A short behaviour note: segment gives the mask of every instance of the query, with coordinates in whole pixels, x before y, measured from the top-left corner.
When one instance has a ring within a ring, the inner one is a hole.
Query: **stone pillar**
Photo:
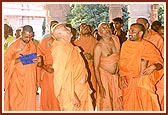
[[[122,6],[124,5],[120,4],[109,4],[107,5],[109,8],[109,22],[112,22],[114,18],[119,17],[123,18],[122,17]]]
[[[46,30],[49,31],[49,25],[48,27],[50,20],[57,20],[57,21],[62,23],[66,23],[66,20],[67,14],[70,9],[70,5],[68,4],[46,4],[44,7],[44,8],[46,11],[46,21],[47,27],[46,25]]]
[[[154,4],[152,5],[151,6],[151,12],[150,21],[152,22],[158,20],[158,11],[159,5],[158,4]]]
[[[148,19],[150,24],[151,7],[152,4],[129,4],[128,7],[128,11],[130,14],[129,13],[130,19],[129,18],[128,29],[132,23],[135,23],[137,18],[142,17],[147,19],[147,21]]]
[[[50,12],[48,9],[47,11],[45,6],[46,13],[46,17],[45,15],[46,21],[46,25],[45,23],[46,27],[46,31],[45,29],[46,33],[48,33],[50,32],[50,25],[49,24],[51,19]]]

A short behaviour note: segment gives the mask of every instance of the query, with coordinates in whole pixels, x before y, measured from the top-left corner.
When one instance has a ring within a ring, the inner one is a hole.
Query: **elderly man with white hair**
[[[90,98],[91,91],[87,80],[88,72],[87,74],[87,69],[85,67],[85,63],[80,53],[80,49],[76,46],[73,46],[71,42],[72,32],[71,34],[71,29],[65,26],[65,24],[57,24],[52,30],[52,37],[55,39],[52,45],[52,50],[51,48],[53,60],[54,76],[54,92],[60,103],[60,107],[61,111],[93,111],[93,107],[91,97]]]

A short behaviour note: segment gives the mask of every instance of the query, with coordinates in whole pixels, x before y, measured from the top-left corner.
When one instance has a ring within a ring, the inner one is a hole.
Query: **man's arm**
[[[143,73],[144,75],[148,75],[152,73],[154,70],[158,71],[162,69],[163,68],[162,64],[158,63],[156,63],[150,66],[145,69],[144,69]]]
[[[159,63],[155,63],[154,66],[155,66],[155,70],[157,70],[157,71],[162,69],[164,67]]]
[[[143,75],[144,70],[146,69],[149,61],[147,60],[141,59],[141,69],[140,76]]]
[[[53,73],[54,72],[54,68],[53,70],[52,65],[45,65],[45,63],[42,67],[43,69],[50,73]]]
[[[50,73],[53,73],[54,72],[54,68],[53,70],[52,65],[45,65],[44,63],[43,56],[39,55],[41,56],[36,57],[40,59],[36,59],[38,60],[37,63],[38,61],[37,66],[40,67]]]
[[[99,87],[99,92],[101,97],[105,97],[106,93],[105,95],[105,90],[102,83],[100,75],[99,67],[99,63],[101,54],[101,48],[99,44],[95,46],[94,53],[94,66],[96,79]]]

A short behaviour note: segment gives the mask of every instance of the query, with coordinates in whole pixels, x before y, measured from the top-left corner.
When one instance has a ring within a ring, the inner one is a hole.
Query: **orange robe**
[[[49,73],[45,70],[40,68],[38,68],[38,74],[37,72],[38,77],[38,81],[40,82],[41,93],[40,98],[40,110],[45,111],[56,111],[60,110],[59,105],[58,99],[56,97],[54,93],[54,73]],[[43,56],[44,64],[47,65],[51,65],[53,64],[51,52],[51,48],[49,40],[53,38],[48,37],[48,38],[43,39],[42,41],[38,46],[37,50],[38,54]]]
[[[100,111],[119,111],[123,110],[121,98],[122,98],[122,92],[120,88],[118,86],[118,74],[112,74],[105,70],[106,69],[101,68],[101,64],[103,67],[103,65],[107,66],[108,64],[109,66],[118,63],[119,59],[120,42],[119,41],[118,37],[117,37],[113,35],[112,37],[114,41],[117,52],[107,57],[101,57],[100,60],[100,68],[99,66],[101,81],[102,79],[102,83],[106,91],[106,95],[105,98],[102,99],[99,94],[98,92],[97,95],[97,110]],[[99,87],[97,87],[97,91],[99,91]]]
[[[102,82],[103,85],[106,90],[106,94],[107,94],[105,98],[105,99],[100,98],[100,96],[101,95],[97,94],[97,108],[99,112],[99,110],[102,111],[108,111],[112,110],[114,111],[118,111],[122,110],[122,103],[120,99],[121,99],[122,94],[121,90],[118,86],[118,76],[117,74],[115,75],[112,74],[107,71],[102,69],[103,68],[99,68],[100,70],[100,74]],[[108,65],[109,63],[109,65],[117,63],[119,59],[119,55],[117,54],[112,54],[111,56],[107,57],[101,58],[101,63],[99,64],[104,65]]]
[[[86,70],[84,61],[79,51],[78,47],[73,46],[71,43],[66,43],[59,41],[57,41],[55,40],[52,45],[53,45],[52,50],[53,61],[54,75],[54,88],[55,94],[58,99],[60,103],[61,112],[62,111],[92,111],[93,109],[92,101],[91,96],[90,97],[91,91],[89,85],[87,81],[87,70]],[[76,93],[81,103],[81,105],[78,109],[78,107],[74,107],[72,103],[72,99],[74,96],[74,92]]]
[[[164,58],[164,42],[162,38],[158,33],[151,29],[148,31],[148,33],[147,37],[143,38],[149,41],[155,45],[159,50],[160,51],[163,58]],[[160,81],[156,84],[157,90],[158,91],[156,91],[159,97],[159,101],[161,106],[161,109],[164,110],[164,77],[162,77]]]
[[[84,55],[89,54],[91,54],[92,58],[87,58],[87,56],[84,57],[86,58],[89,68],[89,81],[91,82],[90,85],[90,86],[93,90],[94,95],[93,100],[94,107],[96,104],[96,88],[97,90],[96,86],[97,87],[95,75],[94,71],[93,62],[93,56],[94,48],[96,44],[98,41],[94,37],[90,35],[89,37],[81,37],[81,36],[73,43],[76,45],[81,47],[84,51],[84,53],[83,51]]]
[[[150,42],[154,44],[159,50],[161,53],[162,57],[164,57],[164,43],[163,39],[158,33],[151,29],[148,31],[148,33],[147,37],[143,38]]]
[[[154,72],[149,75],[139,76],[141,69],[141,59],[148,60],[149,60],[148,65],[149,66],[155,63],[159,63],[163,65],[163,60],[161,56],[158,54],[160,53],[153,44],[145,40],[143,40],[140,42],[136,42],[127,40],[123,45],[121,50],[120,57],[119,65],[120,75],[122,76],[126,76],[127,81],[128,83],[128,87],[123,89],[123,106],[125,111],[158,111],[160,110],[159,103],[157,96],[155,92],[156,91],[155,86],[158,81],[159,81],[163,74],[163,69],[162,69],[158,71],[155,70]]]
[[[35,44],[31,41],[27,44],[26,45],[22,51],[16,51],[20,43],[20,39],[18,39],[12,44],[8,48],[4,58],[5,62],[4,65],[4,69],[5,95],[5,110],[8,111],[33,111],[37,110],[36,87],[36,64],[32,64],[24,65],[20,62],[16,64],[13,63],[15,63],[15,59],[19,57],[20,55],[21,54],[26,55],[24,54],[36,53],[36,48]]]

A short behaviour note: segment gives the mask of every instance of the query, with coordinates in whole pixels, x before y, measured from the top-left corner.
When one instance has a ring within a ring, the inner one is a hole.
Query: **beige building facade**
[[[35,38],[40,40],[42,37],[42,27],[44,20],[45,18],[46,20],[46,33],[50,32],[48,27],[50,19],[51,20],[56,20],[59,22],[67,23],[66,22],[66,20],[67,14],[70,9],[70,4],[66,3],[62,4],[52,3],[14,3],[16,2],[10,3],[5,3],[2,3],[3,11],[2,10],[3,23],[6,23],[12,26],[15,31],[18,27],[28,24],[29,24],[33,26],[35,33]],[[122,6],[124,5],[128,5],[129,15],[131,17],[129,20],[129,24],[133,23],[139,17],[144,17],[148,19],[151,22],[155,20],[158,20],[158,13],[157,13],[159,6],[159,4],[150,4],[152,3],[146,4],[126,4],[128,3],[119,4],[112,3],[107,5],[109,8],[109,21],[112,21],[113,18],[118,17],[122,17]]]
[[[148,4],[144,3],[146,4],[142,3],[136,4],[124,3],[126,4],[113,4],[107,5],[109,8],[109,21],[111,22],[114,18],[118,17],[122,17],[122,9],[123,5],[128,5],[128,11],[130,14],[129,13],[130,18],[129,20],[129,24],[136,22],[136,19],[139,17],[143,17],[149,20],[150,24],[151,23],[156,20],[158,20],[158,14],[159,4]]]

